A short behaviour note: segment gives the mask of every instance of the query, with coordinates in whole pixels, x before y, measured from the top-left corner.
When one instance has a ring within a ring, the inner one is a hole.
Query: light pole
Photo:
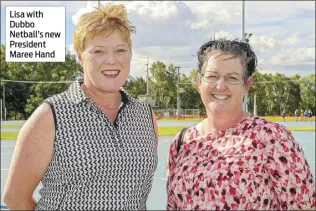
[[[0,99],[0,110],[1,122],[3,121],[2,110],[2,99]]]
[[[252,35],[251,33],[249,34],[245,33],[245,0],[243,0],[242,3],[242,36],[241,41],[243,42],[247,42],[248,44],[249,40],[249,39]],[[246,92],[243,103],[243,110],[246,112],[248,112],[248,92]]]
[[[146,74],[146,95],[149,96],[149,59],[147,55],[147,60],[146,67],[147,65]]]
[[[242,41],[244,41],[245,33],[245,4],[244,0],[242,0],[242,36],[241,37]]]
[[[175,66],[176,69],[177,67],[177,119],[179,119],[180,115],[180,92],[179,87],[180,83],[179,85],[180,81],[180,69],[179,71],[180,67],[179,66]]]
[[[2,81],[3,89],[3,107],[4,111],[3,114],[4,112],[4,116],[3,120],[6,121],[6,113],[5,98],[5,82]]]

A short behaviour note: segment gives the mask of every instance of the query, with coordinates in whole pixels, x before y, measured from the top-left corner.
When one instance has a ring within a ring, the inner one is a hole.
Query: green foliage
[[[29,81],[57,81],[61,82],[66,81],[70,81],[74,79],[76,73],[81,72],[81,66],[76,61],[75,57],[68,52],[66,54],[65,62],[5,62],[5,46],[2,44],[0,57],[1,61],[1,70],[0,74],[2,79],[8,80]],[[27,119],[30,115],[39,105],[45,99],[50,96],[64,91],[68,87],[68,83],[21,83],[5,82],[5,105],[8,112],[7,119]],[[1,83],[1,93],[3,93],[3,82]]]
[[[177,86],[176,84],[177,80],[177,72],[176,67],[172,64],[170,64],[167,68],[166,65],[162,62],[158,61],[154,63],[153,63],[150,69],[152,76],[150,82],[150,93],[156,100],[160,106],[160,107],[167,108],[176,108],[176,104]]]
[[[315,115],[315,74],[310,74],[309,76],[303,77],[296,75],[288,77],[283,74],[277,73],[275,75],[269,74],[262,74],[257,71],[253,76],[254,78],[254,82],[249,92],[249,96],[250,101],[249,105],[249,109],[252,113],[253,109],[254,95],[256,94],[257,107],[257,111],[258,115],[264,116],[271,115],[280,115],[284,109],[288,115],[293,115],[296,109],[302,110],[311,109]]]
[[[137,77],[135,78],[131,76],[127,79],[127,80],[123,87],[132,97],[136,98],[140,95],[142,95],[146,94],[146,83],[145,79],[141,77]]]
[[[279,116],[284,109],[288,115],[293,115],[296,109],[302,110],[311,109],[314,115],[316,113],[315,104],[315,98],[316,94],[315,85],[315,74],[311,74],[307,76],[303,77],[296,75],[288,77],[283,74],[278,73],[274,75],[270,74],[264,74],[257,71],[253,74],[254,82],[249,91],[249,102],[248,107],[250,112],[253,112],[254,100],[256,94],[257,110],[258,115],[262,116],[275,115]],[[47,63],[5,62],[5,46],[1,45],[0,61],[1,69],[0,74],[1,78],[9,80],[36,81],[72,81],[77,73],[82,71],[80,66],[74,57],[67,52],[66,61],[62,63],[46,62]],[[36,83],[14,83],[6,82],[5,86],[6,106],[8,113],[7,119],[27,119],[34,110],[48,97],[66,90],[69,84],[63,83],[58,84]],[[177,108],[177,92],[178,72],[177,67],[173,64],[167,65],[160,61],[155,61],[150,68],[151,75],[149,81],[150,95],[156,100],[158,108]],[[200,114],[205,115],[205,109],[200,97],[197,86],[197,69],[193,69],[188,75],[181,74],[180,81],[180,86],[184,90],[180,95],[181,109],[200,109]],[[146,95],[146,79],[139,77],[134,78],[130,76],[123,87],[132,96],[136,98],[140,95]],[[3,82],[0,90],[2,99]]]

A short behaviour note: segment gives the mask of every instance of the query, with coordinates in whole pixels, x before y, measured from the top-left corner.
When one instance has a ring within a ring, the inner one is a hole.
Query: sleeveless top
[[[66,91],[48,98],[44,101],[50,104],[53,111],[55,122],[55,129],[54,152],[48,168],[41,181],[43,186],[39,192],[41,196],[36,206],[36,210],[131,210],[146,210],[146,201],[152,186],[153,178],[157,165],[158,159],[155,132],[152,119],[152,110],[148,105],[130,97],[122,88],[120,91],[124,105],[119,110],[117,118],[113,124],[91,99],[84,94],[80,87],[80,81],[75,81]]]

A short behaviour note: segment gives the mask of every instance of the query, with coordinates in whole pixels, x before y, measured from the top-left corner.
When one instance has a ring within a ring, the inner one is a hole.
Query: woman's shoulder
[[[172,143],[177,144],[179,138],[182,138],[183,142],[187,142],[197,137],[198,137],[198,132],[197,128],[199,124],[200,123],[198,123],[186,128],[183,128],[177,132],[175,136],[173,138]]]
[[[245,124],[252,125],[256,127],[260,127],[261,128],[263,127],[272,129],[277,128],[285,128],[285,126],[280,124],[276,122],[272,122],[272,121],[266,119],[266,118],[259,116],[250,116],[245,122]]]
[[[290,131],[283,125],[279,123],[270,121],[264,118],[265,117],[255,116],[250,117],[247,122],[246,120],[243,125],[240,127],[245,127],[242,129],[248,129],[253,130],[254,133],[259,134],[261,138],[276,138],[287,137],[290,133]]]
[[[70,101],[70,98],[68,96],[66,91],[60,93],[58,93],[50,96],[45,99],[44,99],[42,103],[44,103],[48,104],[52,107],[60,107],[64,105],[66,103]]]

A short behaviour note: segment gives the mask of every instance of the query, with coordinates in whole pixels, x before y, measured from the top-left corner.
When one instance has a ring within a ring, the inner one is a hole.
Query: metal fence
[[[158,119],[161,118],[177,118],[177,109],[154,109],[155,114]],[[179,117],[182,118],[199,118],[200,116],[200,109],[180,109],[180,112]]]

